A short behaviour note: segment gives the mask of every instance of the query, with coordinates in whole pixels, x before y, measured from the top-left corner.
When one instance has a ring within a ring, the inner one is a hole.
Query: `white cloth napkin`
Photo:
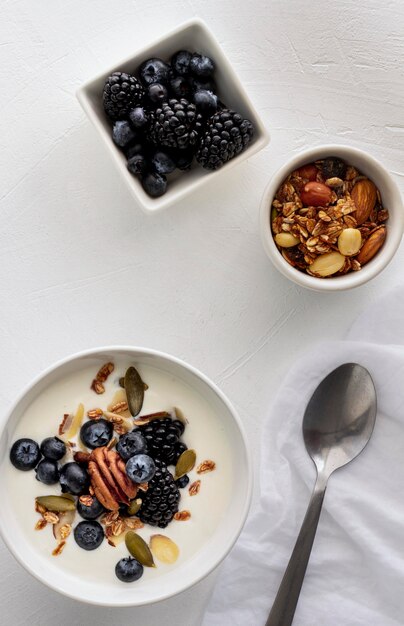
[[[320,344],[294,364],[281,388],[263,428],[260,472],[259,477],[260,503],[252,512],[241,537],[224,565],[203,622],[203,626],[263,626],[265,622],[300,528],[315,480],[314,466],[306,452],[301,433],[301,425],[304,409],[315,387],[326,374],[344,362],[358,362],[369,370],[375,382],[378,400],[378,411],[375,429],[369,444],[357,459],[331,476],[316,537],[295,616],[295,626],[398,626],[404,624],[404,291],[398,290],[371,307],[355,322],[345,341]]]

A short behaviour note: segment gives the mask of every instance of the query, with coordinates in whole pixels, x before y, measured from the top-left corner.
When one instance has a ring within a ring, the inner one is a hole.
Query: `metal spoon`
[[[364,449],[372,434],[376,416],[376,393],[372,379],[368,371],[358,364],[347,363],[332,371],[318,386],[312,396],[305,411],[303,422],[303,435],[307,451],[315,464],[317,471],[317,478],[314,489],[301,529],[267,621],[265,626],[291,626],[312,547],[320,515],[328,479],[334,471],[350,462]]]

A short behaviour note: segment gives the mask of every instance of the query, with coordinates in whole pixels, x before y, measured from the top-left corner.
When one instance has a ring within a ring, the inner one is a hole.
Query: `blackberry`
[[[155,460],[156,470],[154,477],[148,484],[148,488],[144,495],[142,505],[137,515],[143,523],[147,523],[164,529],[171,521],[178,508],[180,497],[180,493],[172,475],[163,461],[159,460]]]
[[[202,128],[202,117],[196,110],[196,106],[184,98],[178,99],[171,99],[164,103],[154,111],[151,112],[151,116],[150,139],[156,144],[176,148],[185,148],[196,144],[200,136]]]
[[[138,428],[146,441],[147,445],[148,453],[152,458],[161,460],[167,465],[175,463],[178,455],[177,445],[181,436],[180,427],[169,417],[156,420]]]
[[[224,109],[211,117],[207,123],[206,129],[201,139],[200,145],[196,157],[197,161],[206,169],[216,170],[228,161],[243,151],[253,137],[254,131],[253,125],[249,120],[245,119],[238,113],[228,109]]]
[[[103,100],[104,108],[107,114],[112,120],[116,120],[125,118],[131,109],[141,105],[144,94],[144,90],[141,84],[136,77],[126,73],[120,72],[115,72],[106,79],[103,92]]]

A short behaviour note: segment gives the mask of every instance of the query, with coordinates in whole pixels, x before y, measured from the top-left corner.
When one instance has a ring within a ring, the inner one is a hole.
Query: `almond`
[[[318,256],[309,267],[310,273],[318,276],[325,277],[330,276],[340,271],[343,267],[345,263],[345,257],[337,251],[333,251],[331,252],[325,253]]]
[[[386,236],[386,227],[380,227],[371,234],[370,237],[366,240],[357,257],[356,258],[357,260],[362,266],[371,260],[381,248],[385,240]]]
[[[302,201],[305,206],[321,206],[325,207],[329,204],[332,198],[332,193],[331,189],[322,183],[312,181],[307,183],[306,183],[300,195]]]
[[[355,217],[359,226],[366,221],[375,206],[377,197],[377,189],[373,182],[368,179],[364,179],[357,182],[354,186],[351,192],[351,197],[356,207]]]
[[[293,247],[299,244],[300,240],[293,235],[292,233],[283,232],[281,233],[276,234],[275,238],[275,242],[276,242],[278,246],[285,248]]]

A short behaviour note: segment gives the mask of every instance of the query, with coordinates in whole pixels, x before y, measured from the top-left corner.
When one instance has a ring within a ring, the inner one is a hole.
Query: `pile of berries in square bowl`
[[[146,59],[132,74],[116,71],[106,79],[102,95],[105,112],[112,124],[112,139],[116,145],[126,156],[128,170],[135,176],[139,177],[143,188],[149,196],[156,198],[165,194],[169,181],[168,177],[176,170],[186,171],[196,164],[208,170],[216,170],[243,151],[254,137],[254,125],[239,113],[229,108],[218,98],[215,80],[215,63],[213,59],[200,53],[181,50],[174,54],[168,62],[158,58]]]

